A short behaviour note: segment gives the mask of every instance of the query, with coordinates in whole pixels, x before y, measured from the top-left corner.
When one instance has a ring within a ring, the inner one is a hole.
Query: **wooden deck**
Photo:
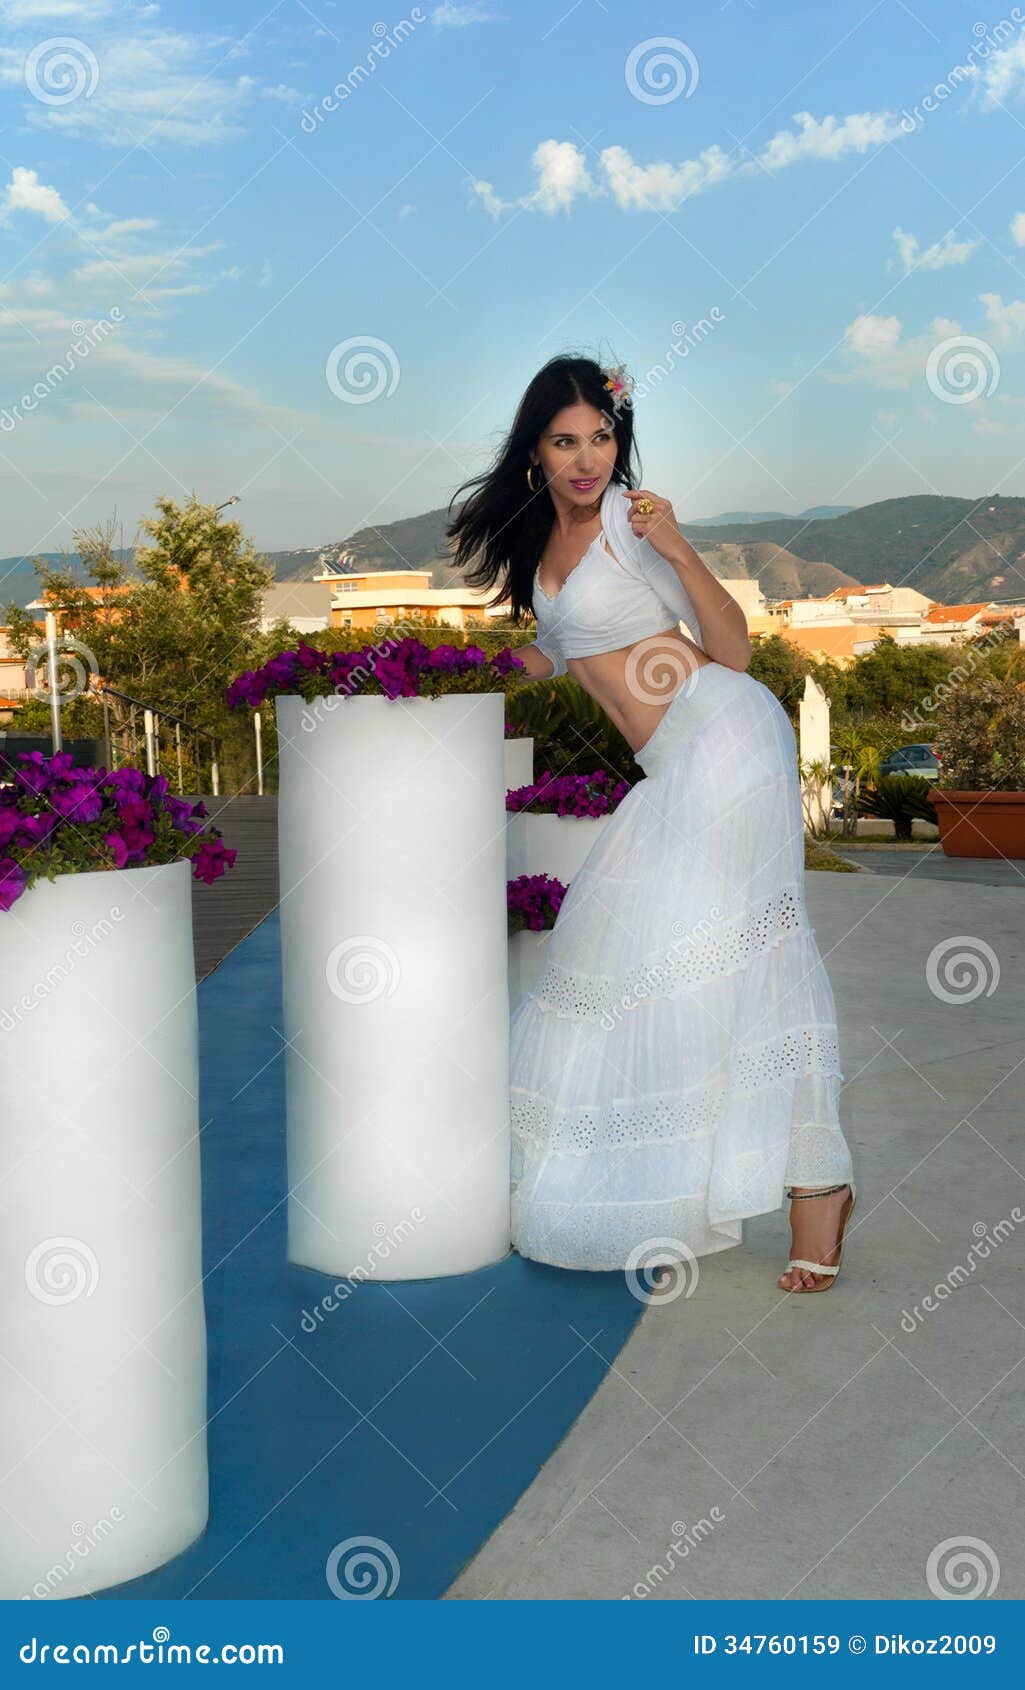
[[[211,886],[192,881],[194,942],[197,982],[210,973],[277,905],[279,894],[277,847],[277,796],[239,796],[218,798],[202,794],[210,822],[222,830],[224,845],[239,850],[235,866]],[[198,802],[193,794],[188,801]]]

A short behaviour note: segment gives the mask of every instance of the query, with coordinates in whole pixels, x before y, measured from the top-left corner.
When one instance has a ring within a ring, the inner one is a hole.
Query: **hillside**
[[[867,584],[885,580],[914,587],[939,602],[956,603],[1025,596],[1025,499],[990,496],[975,500],[919,495],[875,503],[826,520],[779,520],[730,528],[688,528],[688,537],[702,552],[726,542],[775,544],[804,561],[829,564],[847,579]]]
[[[912,586],[940,603],[1025,599],[1025,499],[993,496],[972,500],[917,494],[845,511],[840,507],[820,507],[799,517],[778,517],[756,522],[733,522],[717,517],[704,524],[684,523],[684,532],[719,577],[758,579],[768,597],[822,595],[841,585],[884,581]],[[444,533],[448,514],[443,507],[388,523],[366,527],[330,545],[267,553],[279,581],[311,579],[321,553],[336,555],[344,546],[359,569],[378,570],[409,568],[431,571],[432,586],[459,584],[463,577],[447,563]],[[17,557],[0,560],[0,607],[12,600],[23,605],[38,594],[38,580],[32,565]]]

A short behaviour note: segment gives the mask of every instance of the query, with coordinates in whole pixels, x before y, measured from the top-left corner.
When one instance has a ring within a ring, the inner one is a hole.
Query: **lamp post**
[[[62,749],[61,712],[57,655],[57,642],[56,617],[53,610],[45,610],[45,633],[47,652],[47,671],[50,700],[52,744],[54,755]]]

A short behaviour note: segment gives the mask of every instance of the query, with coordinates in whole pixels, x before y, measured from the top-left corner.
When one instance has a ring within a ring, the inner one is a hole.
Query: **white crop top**
[[[625,647],[652,635],[678,628],[682,620],[698,641],[700,630],[693,605],[674,567],[660,555],[648,539],[635,536],[628,520],[629,502],[620,483],[610,482],[602,496],[600,510],[602,529],[556,594],[550,597],[541,586],[535,570],[532,604],[537,626],[536,646],[553,663],[555,675],[566,673],[566,659],[596,655]]]

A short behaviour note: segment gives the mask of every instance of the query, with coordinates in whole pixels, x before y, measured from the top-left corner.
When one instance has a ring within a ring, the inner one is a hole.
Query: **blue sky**
[[[0,555],[70,547],[74,531],[117,516],[129,537],[158,494],[243,499],[237,515],[263,548],[310,545],[445,503],[461,479],[486,467],[530,375],[553,353],[579,349],[630,369],[646,485],[672,498],[681,522],[731,508],[797,510],[811,504],[858,504],[909,493],[1025,493],[1025,8],[986,12],[960,0],[672,5],[620,0],[488,0],[387,8],[326,0],[173,0],[160,6],[113,0],[0,0]]]

